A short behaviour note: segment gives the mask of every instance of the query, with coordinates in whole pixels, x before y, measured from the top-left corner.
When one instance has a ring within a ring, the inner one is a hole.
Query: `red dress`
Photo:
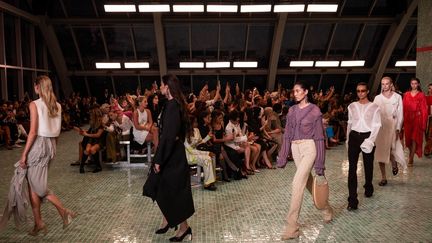
[[[419,158],[422,157],[423,134],[426,129],[426,124],[428,116],[428,111],[426,97],[422,92],[418,92],[416,95],[412,96],[410,90],[404,94],[403,101],[404,122],[405,144],[407,147],[411,147],[412,141],[416,142],[416,150],[415,152]]]
[[[430,96],[426,96],[427,103],[428,107],[428,111],[429,115],[427,124],[426,133],[426,144],[424,148],[424,155],[427,156],[431,155],[432,153],[432,116],[430,107],[432,106],[432,95],[428,95]]]
[[[430,96],[425,96],[426,98],[428,109],[428,114],[431,115],[431,109],[430,111],[429,107],[432,106],[432,95],[428,95]]]

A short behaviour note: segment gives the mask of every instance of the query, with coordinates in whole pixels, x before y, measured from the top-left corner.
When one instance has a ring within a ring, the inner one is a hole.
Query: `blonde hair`
[[[145,96],[139,96],[137,99],[138,106],[140,106],[146,99],[147,101],[147,95],[143,95]]]
[[[392,78],[388,76],[384,76],[381,80],[386,79],[390,81],[391,85],[391,90],[394,91],[395,91],[395,88],[394,83]],[[383,92],[383,88],[381,86],[381,94]]]
[[[39,95],[42,100],[46,105],[48,109],[48,113],[50,117],[54,117],[58,116],[59,107],[57,105],[57,100],[53,91],[52,84],[52,83],[49,77],[45,75],[42,75],[37,77],[35,81],[35,85],[39,85],[39,91],[40,89]]]
[[[90,119],[89,124],[91,128],[100,128],[98,127],[102,126],[102,119],[103,115],[100,109],[101,108],[94,108],[94,109],[90,111]]]

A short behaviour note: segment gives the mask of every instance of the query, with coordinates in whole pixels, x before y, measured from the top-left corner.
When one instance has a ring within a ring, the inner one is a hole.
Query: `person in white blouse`
[[[216,167],[215,163],[216,161],[214,157],[215,156],[212,152],[199,150],[197,148],[200,144],[204,144],[212,138],[209,134],[203,139],[198,128],[197,118],[191,116],[191,122],[193,125],[193,135],[187,139],[185,139],[184,144],[186,152],[186,157],[189,165],[198,165],[203,167],[204,177],[204,189],[214,191],[218,188],[215,186],[216,178],[216,173],[215,169]]]
[[[372,183],[373,173],[373,166],[375,147],[375,141],[381,126],[380,110],[378,105],[369,101],[368,97],[369,91],[366,83],[360,82],[356,88],[359,101],[351,103],[348,107],[348,124],[347,128],[348,140],[347,139],[349,164],[348,179],[348,188],[349,190],[348,205],[347,209],[350,211],[358,209],[357,188],[357,165],[360,152],[363,154],[363,163],[365,179],[365,183],[364,185],[366,197],[372,197],[374,190]]]
[[[236,110],[232,110],[228,115],[229,121],[225,129],[225,135],[234,137],[233,139],[225,141],[225,150],[232,161],[237,163],[236,166],[242,169],[243,165],[239,162],[241,159],[241,154],[244,154],[244,166],[246,170],[246,173],[251,170],[250,164],[251,156],[251,148],[248,142],[248,138],[243,132],[240,126],[239,112]],[[243,179],[248,177],[242,176]]]
[[[115,149],[119,157],[121,152],[122,153],[121,157],[125,157],[125,152],[119,148],[119,141],[129,141],[130,139],[130,131],[133,126],[133,123],[128,116],[125,115],[121,110],[117,109],[114,109],[110,111],[109,116],[112,121],[111,125],[109,126],[104,127],[105,130],[111,133],[115,131],[117,135],[115,140],[110,144],[107,143],[107,150]]]
[[[403,148],[399,136],[403,120],[403,114],[402,97],[398,93],[394,92],[393,80],[389,77],[383,77],[381,81],[381,93],[375,97],[374,101],[380,108],[381,121],[382,125],[378,134],[376,141],[376,149],[375,158],[379,163],[382,178],[378,186],[385,186],[387,182],[385,166],[391,162],[393,175],[397,175],[399,170],[398,168],[397,161],[404,170],[406,167]]]

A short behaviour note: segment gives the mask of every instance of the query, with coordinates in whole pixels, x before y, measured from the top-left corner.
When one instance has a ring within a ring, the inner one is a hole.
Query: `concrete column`
[[[3,12],[0,12],[0,64],[6,64],[6,52],[5,47],[4,28],[4,17]],[[2,68],[0,72],[0,76],[1,94],[1,98],[5,100],[8,100],[8,88],[7,83],[6,68]]]
[[[420,0],[418,8],[417,38],[417,54],[416,58],[417,62],[416,71],[416,75],[420,80],[422,85],[422,89],[427,93],[427,85],[432,82],[432,26],[431,22],[432,18],[432,0]]]
[[[47,18],[43,16],[40,16],[40,22],[39,27],[47,46],[49,46],[49,51],[58,76],[63,93],[65,97],[69,97],[73,90],[70,80],[68,76],[68,71],[65,59],[64,58],[62,50],[53,27],[52,25],[47,23]],[[56,94],[59,95],[61,94]]]
[[[277,72],[278,64],[282,42],[284,34],[285,26],[287,18],[287,13],[282,13],[280,14],[279,14],[277,22],[275,26],[272,44],[272,48],[270,58],[269,69],[267,85],[267,89],[272,92],[275,88],[275,85]]]
[[[165,40],[162,21],[161,14],[159,13],[153,13],[154,24],[154,28],[156,40],[156,42],[158,57],[159,66],[160,76],[161,77],[167,73],[166,51],[165,48]]]
[[[21,30],[22,32],[21,25],[21,19],[19,18],[15,18],[15,29],[16,37],[15,35],[16,44],[16,48],[17,66],[19,67],[23,67],[23,60],[22,54],[23,56],[22,49],[22,43],[21,39],[22,37]],[[17,79],[18,83],[18,100],[22,100],[24,97],[24,86],[23,73],[23,69],[19,69],[18,71],[18,75]]]

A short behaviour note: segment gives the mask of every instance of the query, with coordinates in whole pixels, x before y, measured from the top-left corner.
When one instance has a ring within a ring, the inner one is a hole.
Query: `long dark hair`
[[[306,82],[304,81],[296,81],[293,86],[293,90],[295,85],[299,85],[305,92],[307,90],[308,91],[307,96],[307,101],[310,103],[314,103],[312,92],[310,88]]]
[[[167,74],[162,77],[162,79],[163,83],[169,87],[169,89],[170,93],[174,100],[178,103],[180,108],[181,124],[182,124],[181,131],[181,136],[183,136],[182,140],[187,139],[185,138],[189,139],[192,135],[193,131],[192,125],[190,121],[189,114],[185,97],[182,92],[181,83],[175,75],[171,74]]]
[[[417,81],[418,85],[418,86],[417,90],[421,92],[422,92],[420,80],[418,78],[414,77],[410,79],[410,84],[412,80],[413,82],[413,80]],[[412,90],[411,85],[410,86],[409,90],[411,91]]]
[[[159,101],[160,102],[156,105],[153,104],[153,101],[155,97],[161,98],[160,97],[162,96],[154,92],[154,94],[149,95],[147,99],[148,103],[148,107],[147,107],[150,111],[151,112],[153,121],[157,120],[158,116],[160,112],[161,102],[162,102],[160,98]]]

